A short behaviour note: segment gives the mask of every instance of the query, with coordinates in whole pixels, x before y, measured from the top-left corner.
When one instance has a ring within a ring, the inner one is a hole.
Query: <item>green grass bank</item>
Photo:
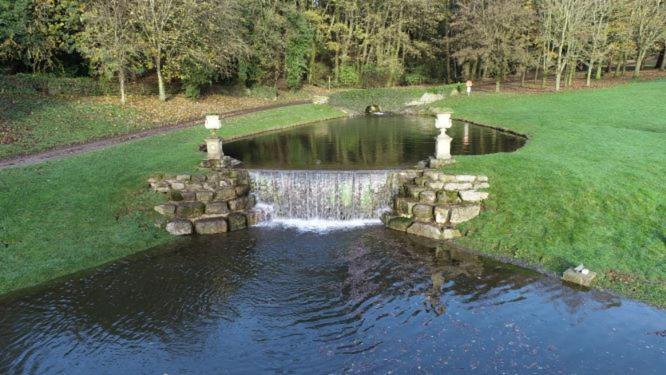
[[[161,229],[155,227],[152,207],[160,198],[156,193],[149,192],[145,181],[150,174],[156,172],[186,172],[194,170],[202,156],[196,149],[208,132],[201,126],[132,142],[64,159],[22,168],[0,170],[0,294],[38,284],[70,273],[96,266],[168,241],[170,237]],[[241,136],[273,129],[343,116],[342,112],[328,106],[301,105],[264,111],[227,120],[220,134],[226,138]]]
[[[605,89],[572,91],[555,94],[526,95],[508,94],[480,94],[469,97],[453,97],[434,104],[453,108],[455,117],[489,125],[504,127],[530,135],[531,139],[524,148],[515,153],[457,157],[458,163],[446,170],[488,174],[491,182],[491,197],[487,203],[487,210],[477,219],[467,224],[468,236],[462,240],[465,244],[485,252],[518,258],[560,272],[567,267],[581,262],[599,274],[595,284],[664,307],[666,301],[666,80],[623,85]]]

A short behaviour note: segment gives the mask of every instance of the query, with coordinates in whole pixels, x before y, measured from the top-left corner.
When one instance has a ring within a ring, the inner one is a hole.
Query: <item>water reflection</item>
[[[434,124],[434,119],[429,117],[383,116],[362,116],[327,121],[316,124],[258,136],[225,144],[225,152],[233,157],[243,161],[247,167],[253,168],[284,169],[322,168],[365,169],[410,166],[433,155],[435,151],[435,138],[439,133]],[[453,127],[446,132],[453,138],[450,152],[454,155],[481,154],[512,151],[524,145],[524,139],[488,128],[458,122],[454,122]]]
[[[657,373],[665,355],[664,338],[653,333],[666,328],[665,312],[599,292],[579,291],[521,268],[500,263],[455,248],[388,231],[380,226],[321,234],[274,228],[261,228],[219,236],[196,237],[165,248],[148,252],[31,292],[0,301],[0,373],[200,373],[221,372],[244,373],[271,372],[387,372],[464,370],[530,372],[539,369],[551,372],[629,370]]]

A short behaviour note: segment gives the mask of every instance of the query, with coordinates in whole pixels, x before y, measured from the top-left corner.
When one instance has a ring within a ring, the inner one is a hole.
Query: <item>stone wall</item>
[[[388,228],[434,239],[450,239],[461,236],[457,226],[478,216],[481,210],[482,201],[488,198],[489,193],[482,191],[489,187],[487,176],[467,175],[453,175],[434,170],[408,170],[395,173],[399,186],[399,194],[393,200],[392,211],[382,214],[382,220]]]
[[[150,178],[148,182],[152,189],[167,196],[169,202],[154,207],[156,211],[167,218],[166,230],[173,235],[206,234],[213,234],[242,229],[260,222],[266,219],[266,213],[262,210],[255,208],[256,202],[254,197],[250,193],[250,183],[248,171],[240,169],[222,169],[215,171],[210,171],[204,174],[157,175]]]

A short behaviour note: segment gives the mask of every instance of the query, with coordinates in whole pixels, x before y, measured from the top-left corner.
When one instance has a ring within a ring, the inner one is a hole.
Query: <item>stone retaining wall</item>
[[[481,210],[482,201],[488,198],[489,193],[482,191],[489,187],[488,178],[484,176],[470,175],[453,175],[434,170],[420,170],[397,171],[396,175],[399,185],[399,194],[394,198],[392,211],[382,214],[382,220],[388,228],[434,239],[450,239],[461,236],[457,226],[478,216]]]
[[[240,169],[223,169],[216,171],[210,171],[205,174],[155,175],[148,180],[149,184],[155,191],[166,195],[169,202],[154,207],[156,211],[167,218],[166,230],[173,235],[206,234],[213,234],[242,229],[260,222],[266,219],[266,213],[259,209],[255,208],[256,202],[254,197],[250,193],[250,183],[248,171]]]

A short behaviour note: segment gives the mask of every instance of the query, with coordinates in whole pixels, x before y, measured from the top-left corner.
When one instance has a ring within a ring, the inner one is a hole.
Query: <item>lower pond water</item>
[[[433,155],[435,151],[435,138],[440,132],[435,127],[435,119],[431,117],[385,115],[387,116],[363,116],[331,120],[256,136],[224,144],[224,153],[243,161],[245,167],[271,169],[368,169],[408,167]],[[514,151],[524,145],[525,138],[486,127],[455,121],[453,126],[446,133],[453,138],[451,148],[452,155],[472,155]]]
[[[303,373],[353,372],[415,372],[433,373],[475,371],[482,373],[663,373],[666,356],[666,312],[601,292],[576,289],[536,273],[442,245],[434,245],[375,226],[318,233],[273,226],[215,236],[188,238],[39,288],[0,300],[0,373],[84,373],[149,374],[294,372]]]

